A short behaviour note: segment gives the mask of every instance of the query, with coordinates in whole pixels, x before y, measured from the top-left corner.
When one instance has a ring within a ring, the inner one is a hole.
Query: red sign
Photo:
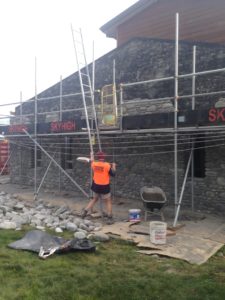
[[[75,121],[67,121],[63,122],[51,122],[50,127],[50,131],[53,132],[71,132],[75,131],[76,126],[75,125]]]
[[[24,133],[23,129],[24,131],[24,128],[27,132],[28,129],[26,125],[22,124],[20,125],[10,125],[8,129],[8,132],[11,133]]]
[[[221,122],[225,122],[225,108],[211,108],[209,111],[208,115],[208,119],[211,123],[218,122],[218,121]]]

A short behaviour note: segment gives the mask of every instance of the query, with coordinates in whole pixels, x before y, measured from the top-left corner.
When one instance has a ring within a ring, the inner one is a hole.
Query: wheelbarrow
[[[140,195],[143,203],[144,215],[144,220],[147,221],[148,214],[149,215],[160,215],[162,221],[165,221],[164,214],[163,212],[167,201],[166,195],[162,189],[158,187],[147,187],[145,186],[140,189]]]

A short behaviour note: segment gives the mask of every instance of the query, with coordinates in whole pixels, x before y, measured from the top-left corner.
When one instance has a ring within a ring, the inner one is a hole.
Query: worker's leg
[[[86,217],[87,214],[90,209],[91,211],[98,200],[99,195],[94,193],[93,196],[93,197],[89,202],[87,206],[82,210],[81,216],[82,218]]]
[[[90,211],[88,210],[92,210],[92,209],[98,200],[98,195],[94,195],[93,197],[88,204],[85,209],[85,210]]]
[[[109,194],[105,195],[102,196],[105,202],[107,212],[106,221],[107,224],[113,224],[114,222],[112,215],[112,202],[111,195]]]
[[[106,205],[106,209],[108,216],[112,216],[112,201],[110,196],[109,198],[107,198],[104,200]]]

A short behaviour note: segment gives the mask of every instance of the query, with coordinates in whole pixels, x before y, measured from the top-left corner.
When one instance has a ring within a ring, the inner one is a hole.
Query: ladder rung
[[[77,62],[79,62],[81,64],[85,64],[85,59],[83,57],[77,56]]]
[[[87,83],[85,84],[89,84],[88,76],[82,76],[82,73],[81,76],[84,84]]]
[[[90,89],[86,90],[84,90],[84,94],[86,95],[90,94]]]
[[[80,30],[76,29],[73,29],[74,32],[77,33],[81,34]]]
[[[79,52],[77,49],[77,54],[81,56],[81,54],[84,58],[84,52],[81,50],[83,50],[82,48]]]
[[[88,88],[90,84],[89,83],[89,82],[82,81],[83,86],[88,86]]]
[[[78,66],[80,70],[85,68],[85,66],[84,65],[78,64]]]
[[[78,61],[83,62],[85,62],[85,59],[82,53],[80,52],[81,53],[77,53]],[[78,55],[79,55],[79,56],[78,57]]]
[[[83,45],[82,41],[76,40],[75,39],[75,43],[78,44]]]
[[[90,86],[89,82],[88,82],[84,80],[82,80],[83,87],[84,86]],[[82,79],[84,79],[83,77]]]
[[[81,72],[81,75],[88,77],[89,77],[88,74]]]
[[[108,95],[103,95],[103,98],[111,97],[115,94],[106,94]]]

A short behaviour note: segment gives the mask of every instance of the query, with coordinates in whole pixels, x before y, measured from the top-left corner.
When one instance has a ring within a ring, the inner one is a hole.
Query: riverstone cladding
[[[129,147],[138,136],[126,135],[111,135],[105,146],[110,161],[115,160],[117,164],[117,175],[112,181],[112,191],[115,196],[134,199],[134,207],[136,202],[140,200],[139,191],[142,186],[159,186],[164,190],[171,206],[174,202],[174,166],[173,141],[170,135],[171,145],[163,148],[163,140],[169,139],[164,133],[163,138],[156,134],[147,134],[139,133],[144,137],[145,142],[141,143],[139,148]],[[100,90],[104,85],[111,84],[113,79],[113,59],[116,64],[115,75],[119,100],[119,84],[172,76],[174,75],[174,42],[154,39],[137,38],[97,59],[95,63],[95,84],[96,90]],[[205,148],[205,175],[200,178],[194,178],[195,199],[194,204],[195,209],[225,214],[225,155],[224,146]],[[149,99],[168,97],[174,97],[174,79],[145,85],[137,85],[124,89],[124,99],[123,114],[129,116],[169,112],[173,111],[173,100],[153,101],[150,104]],[[34,181],[34,170],[31,163],[31,141],[27,138],[12,138],[14,150],[11,161],[11,181],[15,183],[32,185]],[[83,135],[70,137],[73,144],[70,168],[66,170],[87,193],[90,189],[90,171],[88,166],[76,161],[78,155],[90,155],[87,140],[85,140],[86,148],[82,147]],[[212,69],[225,68],[225,47],[217,45],[201,44],[196,44],[197,48],[196,67],[197,72]],[[50,112],[38,115],[38,122],[47,122],[59,120],[59,106],[60,82],[38,94],[38,98],[55,97],[47,101],[38,100],[38,113]],[[74,191],[74,195],[80,195],[79,190],[61,173],[57,167],[52,164],[42,186],[46,189]],[[225,90],[224,73],[217,73],[212,75],[203,75],[196,78],[196,93],[202,93]],[[192,73],[192,43],[181,42],[179,50],[179,74]],[[83,111],[69,111],[82,107],[82,100],[80,96],[66,96],[63,101],[63,109],[69,110],[61,115],[63,120],[84,117]],[[52,154],[58,163],[62,163],[61,155],[58,147],[66,137],[47,137],[39,139],[40,144],[44,145],[45,149]],[[80,92],[80,86],[77,72],[62,80],[62,95],[67,95]],[[223,94],[214,96],[200,97],[196,98],[196,110],[207,109],[214,106],[221,98]],[[178,151],[178,183],[180,191],[186,167],[187,159],[184,151]],[[192,79],[179,79],[179,95],[192,95]],[[40,165],[37,169],[37,183],[40,183],[49,164],[49,160],[42,152]],[[189,175],[184,195],[183,205],[191,208],[191,179]],[[179,100],[179,110],[191,110],[191,98]],[[32,114],[34,109],[34,102],[27,102],[22,105],[23,114]],[[95,98],[98,117],[100,110],[100,102],[99,93],[95,92]],[[23,123],[32,123],[34,120],[33,116],[24,116]],[[20,107],[17,107],[14,124],[19,122]],[[129,141],[125,147],[121,148],[121,141]],[[149,149],[146,139],[149,143],[156,141]],[[153,146],[158,142],[162,144],[161,148]],[[20,147],[21,142],[27,147]],[[90,64],[90,75],[92,71],[92,65]],[[142,155],[149,152],[153,154]],[[129,100],[134,102],[125,103]]]

